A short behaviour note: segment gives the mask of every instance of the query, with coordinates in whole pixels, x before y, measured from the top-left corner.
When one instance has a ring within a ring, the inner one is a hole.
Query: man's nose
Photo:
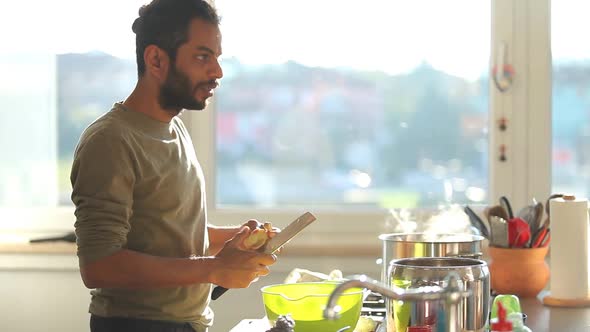
[[[210,71],[210,74],[212,78],[219,79],[223,77],[223,70],[219,61],[220,60],[216,60],[212,67]]]

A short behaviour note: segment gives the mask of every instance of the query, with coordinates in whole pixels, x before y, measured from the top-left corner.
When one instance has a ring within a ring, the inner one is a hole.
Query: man
[[[203,110],[223,74],[218,59],[221,53],[221,37],[217,12],[203,0],[155,0],[141,8],[133,27],[136,37],[138,76],[137,85],[128,98],[91,124],[82,135],[76,150],[71,176],[76,219],[75,225],[81,276],[87,288],[94,288],[89,311],[91,331],[207,331],[214,315],[208,306],[212,283],[228,288],[246,287],[258,277],[269,274],[268,266],[274,263],[276,257],[245,249],[242,242],[258,222],[252,219],[240,227],[215,227],[207,224],[204,178],[187,131],[177,115],[184,109]]]

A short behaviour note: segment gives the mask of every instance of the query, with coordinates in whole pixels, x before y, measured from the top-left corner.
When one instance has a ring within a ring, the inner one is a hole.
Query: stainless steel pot
[[[379,282],[371,279],[364,275],[353,276],[335,288],[330,296],[324,312],[324,317],[332,320],[338,318],[340,309],[337,304],[338,298],[347,290],[353,288],[365,288],[377,293],[381,294],[384,298],[397,301],[439,301],[442,305],[437,313],[436,331],[455,332],[462,332],[459,320],[459,310],[462,300],[471,294],[464,290],[458,274],[453,272],[444,278],[445,287],[435,286],[427,286],[414,289],[406,289],[401,291],[391,289]],[[383,331],[383,324],[376,331]]]
[[[394,259],[421,257],[461,257],[479,259],[482,257],[482,246],[483,236],[468,234],[442,234],[420,233],[392,233],[390,234],[382,234],[378,237],[383,243],[381,278],[382,282],[387,285],[387,271],[390,261]]]
[[[490,308],[490,279],[488,267],[485,261],[469,258],[432,257],[421,257],[392,260],[388,272],[389,285],[394,291],[407,292],[427,286],[446,287],[448,275],[456,273],[459,277],[459,282],[464,290],[470,293],[468,297],[462,298],[458,310],[458,320],[462,331],[483,331],[486,325]],[[387,300],[386,304],[387,322],[387,332],[405,332],[408,326],[438,325],[439,316],[448,309],[447,303],[440,300],[426,300],[404,301]]]

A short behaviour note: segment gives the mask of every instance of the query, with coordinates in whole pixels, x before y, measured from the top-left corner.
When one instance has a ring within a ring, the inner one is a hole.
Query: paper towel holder
[[[546,293],[548,294],[544,297],[542,299],[543,304],[547,306],[560,307],[590,307],[590,298],[569,298],[567,299],[554,297],[550,295],[550,291]],[[575,201],[576,197],[573,195],[564,194],[561,198],[566,201]]]
[[[576,196],[574,195],[569,194],[565,194],[561,196],[562,199],[568,201],[574,201],[576,200]]]
[[[556,298],[549,295],[543,297],[542,301],[544,305],[548,306],[557,307],[590,307],[590,298],[584,298],[566,299]]]

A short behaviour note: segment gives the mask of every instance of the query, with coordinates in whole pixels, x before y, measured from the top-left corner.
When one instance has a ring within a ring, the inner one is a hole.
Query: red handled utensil
[[[531,231],[528,223],[520,218],[513,218],[508,221],[508,229],[509,247],[514,248],[521,248],[525,247],[531,238]]]
[[[547,227],[543,227],[537,233],[533,239],[531,246],[531,248],[536,248],[543,247],[547,245],[548,245],[550,238],[550,229]]]
[[[548,228],[546,235],[544,237],[543,241],[542,241],[540,246],[543,247],[545,247],[549,245],[550,240],[551,236],[550,231]]]

